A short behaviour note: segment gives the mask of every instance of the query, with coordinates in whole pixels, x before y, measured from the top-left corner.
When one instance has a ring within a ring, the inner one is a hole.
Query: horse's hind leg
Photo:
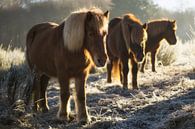
[[[152,68],[152,72],[156,72],[155,66],[156,56],[156,51],[152,52],[151,53],[151,58]]]
[[[79,122],[84,123],[82,124],[89,122],[90,120],[88,116],[88,113],[86,107],[86,100],[85,87],[85,83],[86,79],[85,75],[81,75],[81,77],[79,77],[75,78],[76,95],[75,98],[76,96],[75,100],[76,98],[76,111],[78,115],[78,117],[77,117]]]
[[[132,68],[131,73],[132,71],[132,83],[133,89],[138,89],[137,82],[138,66],[138,64],[133,57],[132,59],[131,57],[131,64]]]
[[[121,73],[122,80],[123,88],[128,89],[128,75],[129,69],[128,62],[128,58],[125,58],[121,59],[121,65],[122,75]]]
[[[35,75],[33,82],[33,92],[32,93],[33,97],[32,95],[33,103],[33,109],[36,113],[38,110],[38,103],[40,96],[40,80],[39,76]]]
[[[111,58],[110,60],[107,64],[107,82],[110,83],[112,82],[111,75],[112,73],[113,61]]]
[[[119,69],[120,79],[121,85],[123,81],[123,79],[122,68],[122,64],[120,60],[119,65]]]
[[[49,77],[45,75],[42,75],[40,79],[40,86],[41,84],[40,91],[40,101],[39,106],[41,107],[39,107],[42,113],[43,112],[47,112],[49,108],[48,105],[47,98],[47,94],[46,90],[48,85],[49,79]]]

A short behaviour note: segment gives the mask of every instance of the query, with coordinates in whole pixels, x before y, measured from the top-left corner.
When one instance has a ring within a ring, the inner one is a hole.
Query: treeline
[[[71,12],[76,9],[84,7],[96,6],[101,8],[104,10],[111,10],[111,18],[113,17],[120,16],[125,13],[130,12],[134,13],[137,16],[144,22],[146,22],[151,19],[160,18],[164,17],[167,18],[172,18],[177,20],[178,24],[178,35],[181,39],[185,40],[189,40],[190,38],[194,36],[195,29],[194,16],[195,13],[192,10],[184,12],[176,12],[172,13],[167,11],[160,8],[156,5],[150,0],[142,1],[144,0],[125,0],[121,1],[117,0],[1,0],[0,3],[0,43],[5,47],[11,46],[12,47],[20,47],[24,48],[25,44],[26,34],[31,27],[35,24],[43,22],[51,21],[59,23]]]

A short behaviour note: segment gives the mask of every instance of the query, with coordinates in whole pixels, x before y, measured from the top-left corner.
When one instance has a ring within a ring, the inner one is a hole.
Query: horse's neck
[[[159,22],[161,23],[157,22],[155,23],[149,23],[149,25],[148,32],[149,30],[148,34],[148,38],[152,40],[152,41],[159,42],[165,38],[166,31],[165,27],[166,28],[167,25],[164,21],[163,23]],[[153,31],[154,30],[156,31]]]
[[[154,41],[158,43],[165,38],[165,32],[163,31],[159,32],[158,34],[150,36],[150,34],[148,38],[149,38],[150,41],[150,38],[153,42]]]

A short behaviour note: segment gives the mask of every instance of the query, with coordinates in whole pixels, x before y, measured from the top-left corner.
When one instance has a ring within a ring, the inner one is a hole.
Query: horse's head
[[[141,62],[145,56],[145,45],[147,38],[147,34],[146,30],[147,28],[147,24],[145,23],[144,25],[140,25],[136,24],[131,25],[131,30],[130,35],[131,39],[131,43],[129,44],[131,52],[132,52],[134,56],[137,61],[137,62]]]
[[[122,27],[123,35],[128,51],[132,53],[137,62],[141,62],[143,59],[145,55],[145,44],[147,39],[147,35],[146,28],[147,30],[147,25],[146,23],[142,25],[142,24],[139,19],[138,19],[132,14],[128,14],[126,15],[125,15],[122,21]]]
[[[175,32],[176,33],[177,26],[176,25],[176,21],[175,20],[173,21],[168,21],[168,22],[165,34],[165,38],[170,45],[175,45],[177,41],[176,36]]]
[[[101,67],[105,65],[107,58],[105,46],[105,41],[108,29],[109,12],[107,11],[104,13],[99,13],[91,11],[90,11],[88,12],[87,13],[85,23],[85,38],[84,43],[87,50],[90,54],[92,58],[93,61],[97,67]]]

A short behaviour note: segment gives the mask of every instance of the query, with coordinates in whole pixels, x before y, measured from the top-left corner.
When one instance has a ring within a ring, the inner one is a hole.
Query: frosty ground
[[[89,129],[195,129],[195,43],[194,45],[195,40],[193,40],[183,45],[180,41],[175,47],[172,48],[168,45],[159,51],[159,60],[162,62],[157,62],[157,73],[151,72],[151,66],[148,64],[144,74],[139,72],[138,76],[139,90],[132,90],[131,81],[131,74],[129,74],[129,90],[123,89],[119,81],[114,81],[110,84],[106,82],[106,69],[98,69],[95,74],[90,74],[86,84],[87,106],[89,114],[92,120],[90,124],[82,125],[78,124],[75,119],[69,123],[63,121],[59,121],[56,117],[59,105],[59,85],[56,79],[50,81],[47,91],[48,99],[50,110],[46,113],[34,113],[31,108],[32,107],[31,103],[26,106],[25,99],[21,101],[21,98],[28,98],[30,95],[30,89],[25,87],[32,87],[28,84],[32,84],[32,80],[24,60],[24,52],[20,51],[20,49],[9,50],[0,50],[0,129],[68,129],[80,128]],[[74,108],[74,98],[72,94],[70,103],[72,113],[76,116]],[[74,85],[71,83],[71,93],[73,93]],[[166,66],[162,64],[170,64]]]
[[[58,129],[65,128],[86,128],[99,129],[101,128],[108,129],[106,128],[117,129],[121,128],[138,129],[195,129],[195,70],[193,66],[189,64],[177,64],[169,66],[161,66],[157,67],[157,72],[153,73],[150,69],[146,70],[145,73],[139,73],[138,81],[140,90],[131,90],[131,83],[129,83],[129,90],[123,89],[117,80],[110,84],[106,82],[106,72],[100,72],[90,75],[88,79],[86,88],[87,92],[87,107],[92,120],[91,124],[81,125],[74,120],[69,123],[57,120],[56,115],[58,108],[59,87],[56,80],[51,80],[48,89],[48,97],[50,109],[48,113],[33,113],[30,109],[30,107],[26,109],[20,109],[21,106],[6,107],[6,105],[3,101],[0,107],[0,129],[13,128],[32,128],[41,129],[54,128]],[[73,96],[71,99],[71,112],[74,113],[74,107]],[[131,75],[129,75],[130,80]]]

